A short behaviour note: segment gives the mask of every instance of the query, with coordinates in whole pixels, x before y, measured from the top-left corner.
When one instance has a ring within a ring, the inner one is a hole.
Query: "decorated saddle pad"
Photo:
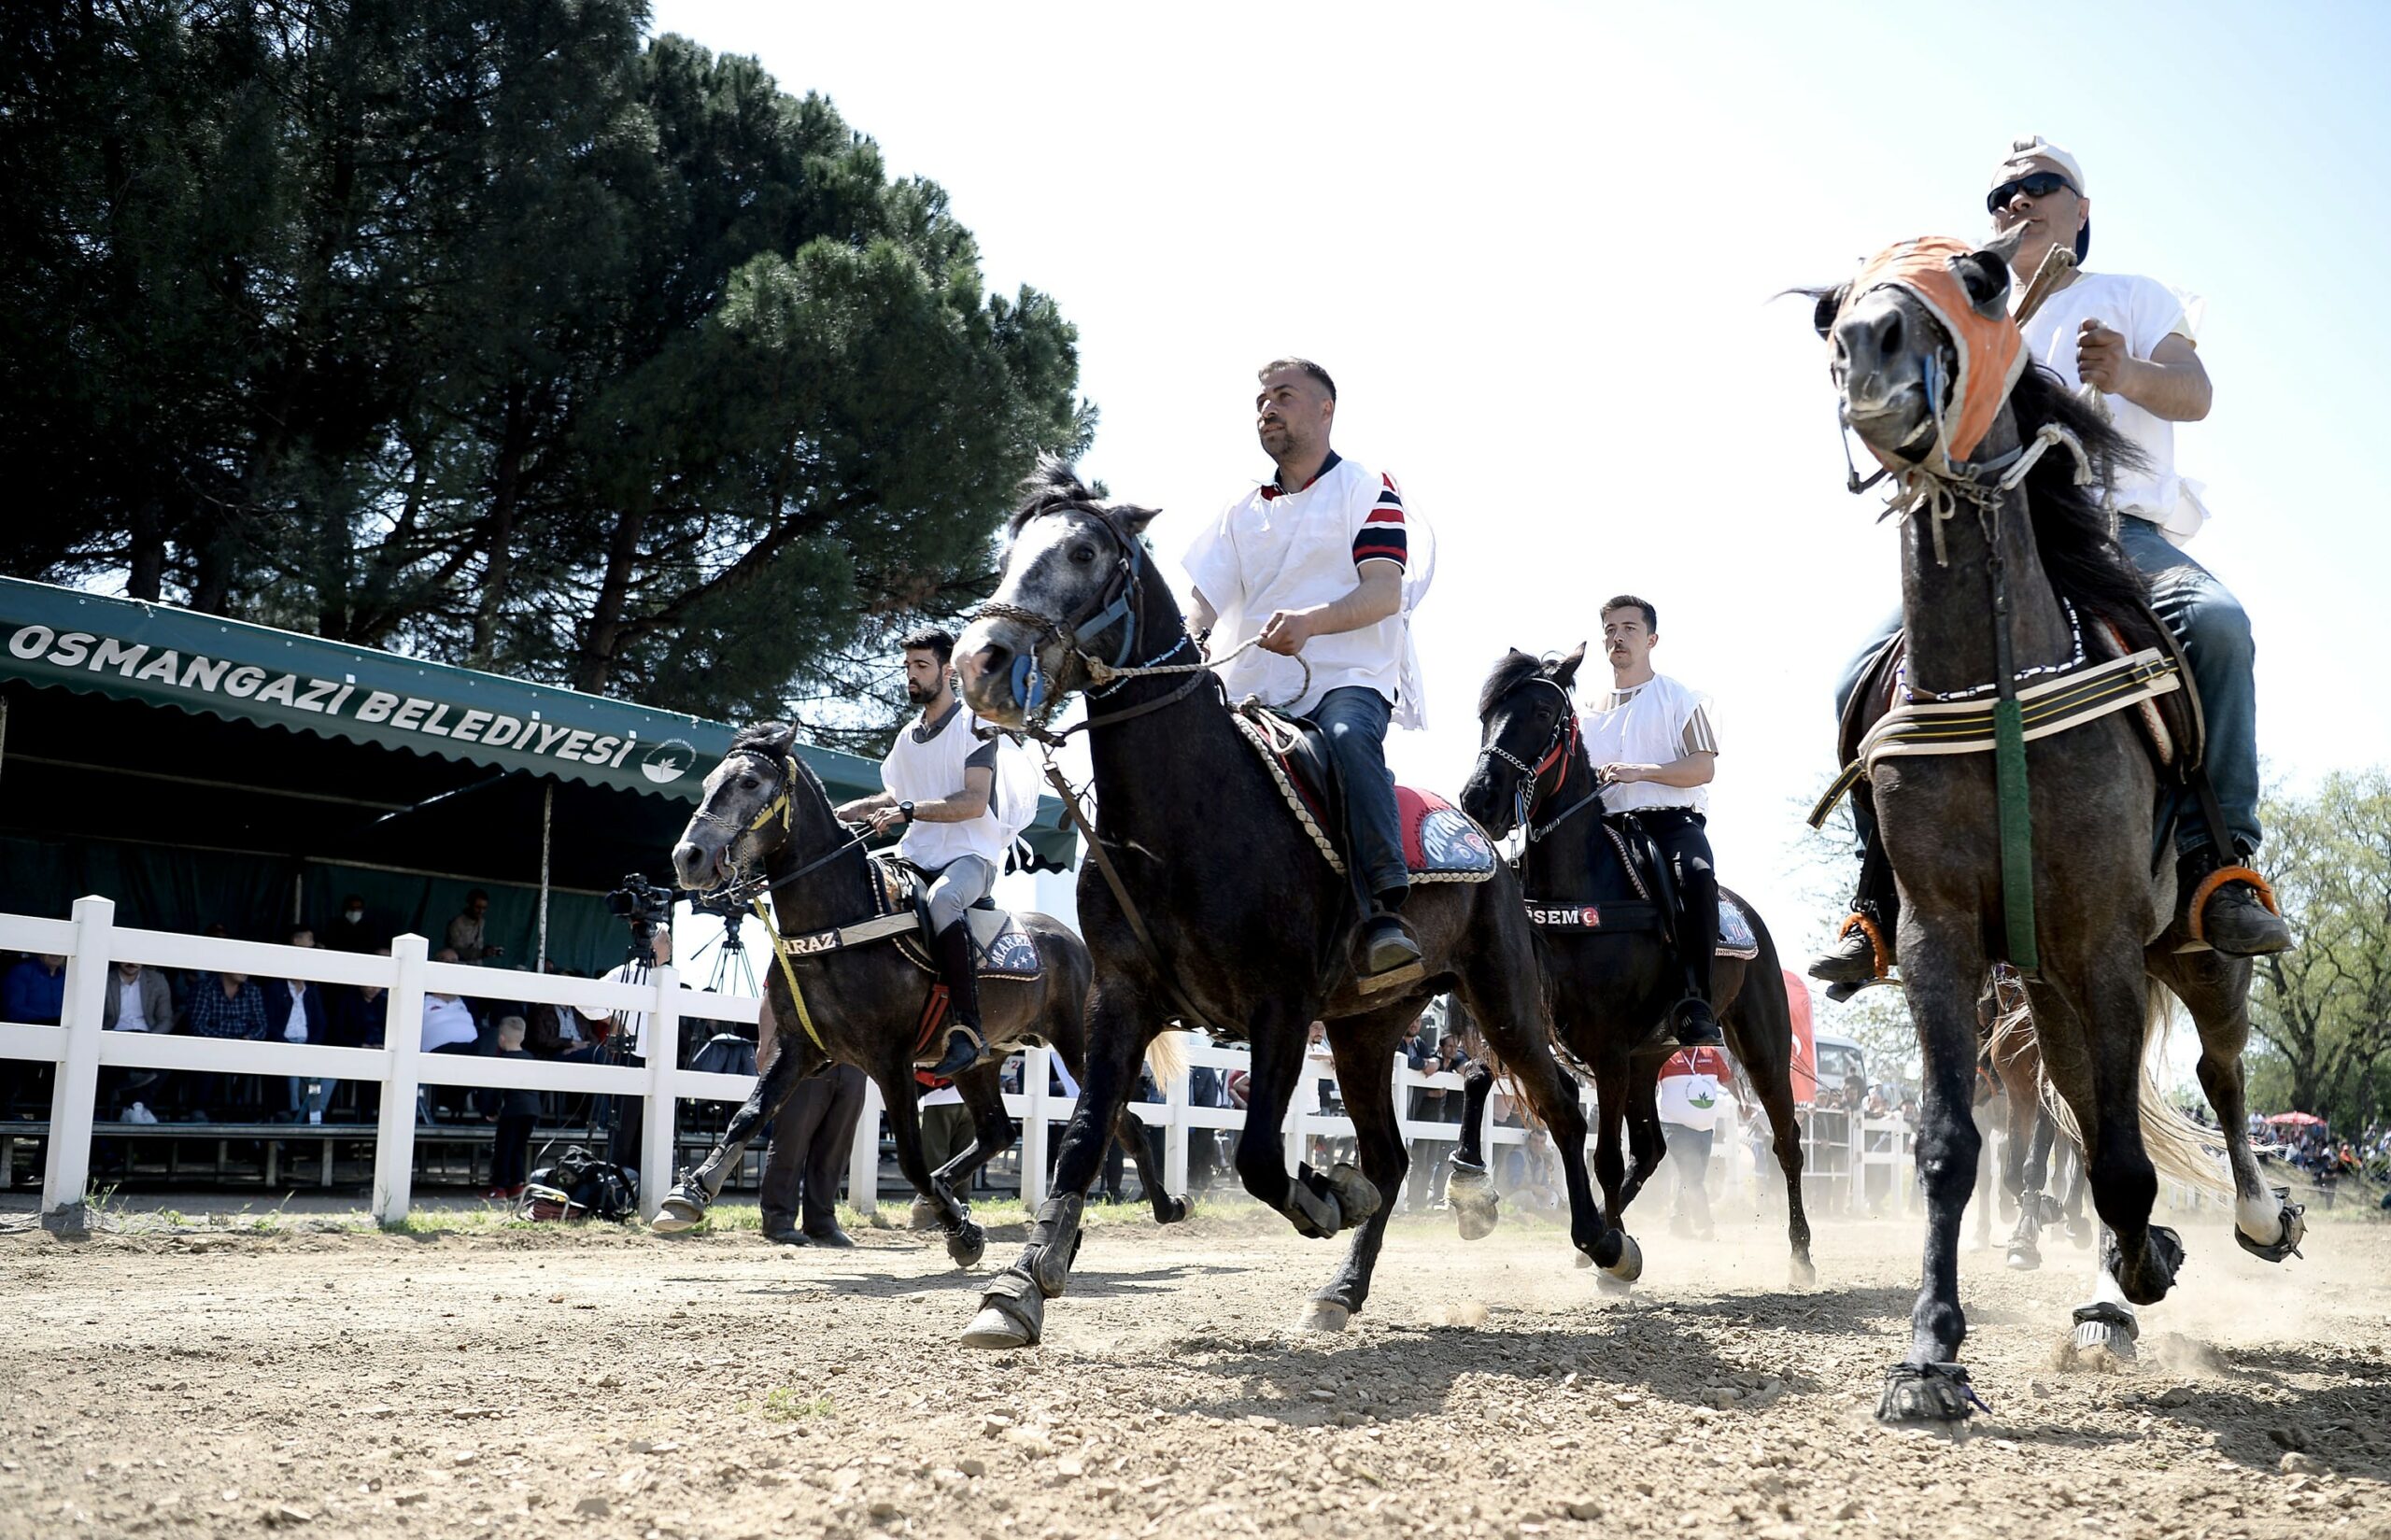
[[[1398,784],[1395,796],[1406,865],[1414,881],[1474,883],[1490,879],[1495,869],[1496,856],[1493,843],[1472,819],[1436,795]]]
[[[976,907],[966,911],[982,978],[1034,980],[1041,975],[1041,962],[1035,941],[1012,913],[1002,909]],[[883,914],[921,913],[927,884],[921,871],[895,857],[875,855],[873,866],[878,879],[875,889]],[[911,962],[934,976],[938,971],[925,926],[896,937],[898,947]]]
[[[1744,960],[1756,959],[1759,950],[1758,940],[1748,919],[1735,902],[1722,895],[1719,901],[1719,939],[1716,950],[1717,956]]]

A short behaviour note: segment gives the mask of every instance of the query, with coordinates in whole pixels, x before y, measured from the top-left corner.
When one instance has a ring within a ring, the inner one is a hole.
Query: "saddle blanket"
[[[1040,958],[1034,940],[1012,912],[992,907],[975,907],[965,911],[982,978],[1036,980],[1041,975]],[[925,888],[920,872],[898,860],[876,855],[872,866],[877,877],[875,894],[882,915],[920,914],[919,898]],[[908,959],[934,976],[939,970],[927,949],[930,939],[918,927],[897,933],[897,943]]]
[[[1396,797],[1406,867],[1416,881],[1478,883],[1493,877],[1496,856],[1493,843],[1472,819],[1436,795],[1398,784]]]
[[[1654,905],[1640,900],[1608,905],[1540,903],[1530,901],[1529,913],[1532,923],[1543,927],[1560,929],[1630,931],[1657,927],[1660,919]],[[1722,896],[1719,901],[1719,937],[1715,955],[1737,960],[1752,960],[1758,956],[1759,943],[1748,919],[1733,901]]]

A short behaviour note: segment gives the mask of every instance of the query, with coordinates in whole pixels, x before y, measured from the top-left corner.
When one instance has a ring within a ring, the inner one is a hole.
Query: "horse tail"
[[[2174,996],[2154,979],[2151,982],[2146,1014],[2139,1106],[2141,1133],[2144,1151],[2159,1176],[2210,1197],[2229,1201],[2234,1190],[2223,1156],[2214,1147],[2215,1135],[2176,1110],[2166,1097],[2157,1073],[2172,1012]],[[2044,1072],[2040,1078],[2040,1101],[2061,1133],[2081,1152],[2085,1146],[2073,1115]],[[2005,1015],[1996,1023],[1995,1045],[1999,1046],[2004,1026],[2016,1030]],[[2030,1011],[2020,1011],[2024,1030],[2030,1031]]]
[[[1186,1049],[1187,1033],[1167,1029],[1153,1038],[1145,1050],[1145,1062],[1158,1087],[1167,1089],[1172,1081],[1189,1070],[1190,1064]]]

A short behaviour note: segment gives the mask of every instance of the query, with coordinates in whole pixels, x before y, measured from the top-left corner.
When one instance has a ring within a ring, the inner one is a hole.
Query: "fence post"
[[[673,1089],[680,1042],[677,970],[668,963],[653,969],[650,976],[658,997],[644,1030],[642,1044],[647,1075],[639,1174],[639,1201],[643,1220],[654,1219],[673,1180],[676,1125]]]
[[[401,1224],[409,1211],[415,1141],[425,970],[429,946],[425,938],[410,934],[394,937],[390,947],[395,976],[386,1001],[385,1037],[388,1067],[383,1079],[377,1132],[372,1216],[385,1228]]]
[[[81,1234],[86,1228],[84,1195],[89,1178],[92,1135],[97,1094],[99,1054],[106,983],[112,966],[113,901],[95,895],[77,899],[72,908],[77,938],[65,967],[62,1024],[66,1036],[65,1050],[55,1073],[45,1167],[41,1219],[46,1227],[67,1234]]]
[[[1187,1115],[1191,1101],[1191,1070],[1183,1069],[1164,1088],[1167,1115],[1164,1137],[1165,1158],[1164,1183],[1168,1194],[1183,1195],[1187,1192],[1190,1129]]]
[[[1026,1108],[1020,1187],[1023,1204],[1034,1213],[1046,1197],[1046,1158],[1050,1129],[1045,1116],[1049,1078],[1048,1049],[1033,1044],[1024,1050],[1024,1091]]]
[[[1300,1170],[1306,1139],[1308,1117],[1319,1109],[1319,1077],[1314,1064],[1307,1053],[1283,1128],[1282,1138],[1286,1169],[1291,1177]]]
[[[879,1138],[884,1104],[878,1082],[866,1076],[861,1109],[852,1144],[847,1177],[849,1202],[867,1218],[876,1212],[879,1168]]]

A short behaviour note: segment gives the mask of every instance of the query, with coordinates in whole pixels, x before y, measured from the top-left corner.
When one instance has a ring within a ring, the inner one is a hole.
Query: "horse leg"
[[[1517,1091],[1547,1131],[1563,1168],[1571,1212],[1571,1239],[1576,1250],[1607,1273],[1632,1281],[1641,1271],[1641,1258],[1632,1240],[1612,1226],[1593,1194],[1585,1165],[1586,1123],[1576,1081],[1550,1053],[1550,1023],[1534,982],[1536,975],[1498,967],[1476,969],[1463,981],[1464,994],[1493,1053],[1503,1061]]]
[[[1238,1137],[1235,1159],[1241,1182],[1251,1195],[1287,1217],[1298,1233],[1311,1238],[1325,1238],[1369,1217],[1383,1203],[1380,1194],[1360,1170],[1340,1163],[1325,1173],[1300,1160],[1292,1175],[1286,1168],[1281,1138],[1286,1113],[1305,1067],[1306,1027],[1311,1017],[1309,1011],[1287,1012],[1281,1008],[1252,1026],[1252,1065],[1246,1122]]]
[[[2039,1227],[2049,1218],[2049,1199],[2045,1193],[2052,1148],[2057,1129],[2056,1120],[2045,1109],[2037,1111],[2027,1149],[2019,1162],[2018,1220],[2007,1248],[2006,1265],[2014,1271],[2038,1270],[2042,1261],[2038,1244]]]
[[[919,1112],[919,1088],[909,1055],[896,1050],[870,1071],[882,1093],[900,1171],[913,1190],[936,1210],[951,1259],[959,1266],[972,1266],[984,1250],[985,1235],[953,1192],[929,1167],[922,1136]],[[975,1150],[984,1134],[975,1125]]]
[[[1596,1089],[1596,1144],[1593,1173],[1600,1183],[1604,1208],[1615,1225],[1620,1223],[1629,1193],[1622,1134],[1626,1122],[1629,1069],[1623,1055],[1615,1055],[1597,1062]]]
[[[1790,1013],[1777,968],[1771,966],[1750,971],[1724,1024],[1737,1060],[1745,1067],[1771,1125],[1773,1149],[1786,1182],[1791,1283],[1804,1288],[1817,1280],[1811,1254],[1811,1231],[1803,1198],[1804,1155],[1790,1078],[1792,1041]],[[1773,950],[1763,954],[1773,962]]]
[[[676,1181],[651,1222],[651,1228],[665,1235],[685,1232],[703,1222],[707,1210],[755,1137],[768,1126],[800,1080],[828,1067],[829,1061],[814,1044],[783,1038],[783,1048],[727,1124],[720,1137],[699,1166]]]
[[[1082,1239],[1081,1223],[1086,1194],[1098,1172],[1105,1149],[1136,1081],[1139,1060],[1153,1033],[1144,1024],[1156,1019],[1137,989],[1123,979],[1098,982],[1090,1000],[1086,1071],[1078,1103],[1062,1138],[1050,1195],[1040,1208],[1022,1256],[991,1281],[978,1312],[960,1338],[965,1346],[990,1349],[1031,1346],[1041,1340],[1044,1301],[1063,1294]]]
[[[1959,1293],[1959,1243],[1965,1208],[1974,1187],[1982,1143],[1970,1109],[1975,1064],[1975,996],[1987,965],[1971,923],[1931,926],[1921,920],[1922,904],[1913,904],[1901,943],[1922,1058],[1921,1112],[1917,1145],[1917,1175],[1929,1207],[1920,1291],[1913,1311],[1913,1340],[1906,1358],[1888,1371],[1876,1415],[1881,1421],[1957,1421],[1964,1420],[1976,1399],[1958,1361],[1967,1326]]]
[[[2086,1216],[2085,1210],[2087,1184],[2086,1168],[2079,1152],[2072,1142],[2061,1142],[2055,1150],[2054,1159],[2061,1174],[2054,1179],[2068,1236],[2081,1249],[2091,1244],[2096,1227]]]
[[[2150,1222],[2158,1189],[2157,1172],[2142,1145],[2140,1102],[2147,983],[2137,954],[2130,970],[2102,966],[2095,951],[2087,953],[2080,1017],[2074,1001],[2053,981],[2064,976],[2054,969],[2031,989],[2045,1067],[2076,1118],[2095,1210],[2109,1233],[2100,1251],[2128,1302],[2146,1306],[2165,1297],[2184,1256],[2180,1239],[2172,1229]],[[2064,1039],[2073,1051],[2063,1056],[2056,1048]]]
[[[2234,1232],[2241,1248],[2265,1260],[2277,1263],[2297,1252],[2305,1232],[2304,1207],[2289,1201],[2288,1188],[2275,1189],[2265,1183],[2248,1142],[2243,1056],[2250,1030],[2246,1007],[2252,965],[2216,953],[2154,954],[2155,971],[2190,1010],[2201,1039],[2201,1053],[2196,1069],[2204,1093],[2217,1117],[2233,1179],[2236,1197]]]
[[[1626,1114],[1631,1170],[1620,1201],[1620,1213],[1661,1167],[1667,1154],[1664,1136],[1657,1109],[1657,1079],[1662,1061],[1657,1060],[1630,1067]]]
[[[961,1268],[975,1267],[984,1251],[984,1231],[969,1218],[969,1208],[962,1196],[975,1172],[1012,1144],[1018,1129],[1003,1107],[999,1062],[980,1063],[957,1077],[955,1083],[973,1119],[974,1143],[930,1174],[935,1202],[944,1213],[949,1206],[965,1217],[962,1225],[947,1230],[946,1242],[951,1259]]]
[[[1495,1081],[1492,1070],[1482,1063],[1471,1063],[1463,1071],[1463,1108],[1459,1144],[1450,1157],[1450,1169],[1447,1185],[1447,1200],[1455,1216],[1460,1237],[1475,1241],[1493,1232],[1499,1220],[1499,1201],[1483,1150],[1484,1113]]]
[[[1357,1157],[1366,1181],[1387,1198],[1399,1192],[1408,1162],[1397,1121],[1392,1077],[1386,1071],[1401,1031],[1418,1013],[1408,1004],[1364,1020],[1345,1023],[1328,1035],[1347,1114],[1355,1125]],[[1303,1331],[1339,1332],[1365,1302],[1393,1205],[1383,1200],[1355,1226],[1345,1260],[1326,1286],[1312,1296],[1297,1323]]]

